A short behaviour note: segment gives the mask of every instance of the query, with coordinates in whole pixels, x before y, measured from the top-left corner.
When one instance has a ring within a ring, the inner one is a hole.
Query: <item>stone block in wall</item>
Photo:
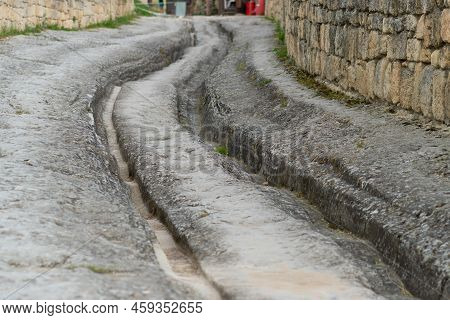
[[[401,77],[401,72],[402,66],[400,62],[399,61],[395,61],[392,65],[391,79],[390,84],[389,98],[391,102],[397,104],[400,100]]]
[[[379,60],[376,66],[375,70],[373,91],[375,96],[381,99],[383,99],[385,95],[384,92],[384,79],[386,72],[386,68],[387,68],[389,64],[389,60],[385,58]]]
[[[348,86],[350,89],[355,90],[356,88],[356,83],[357,83],[355,67],[353,64],[350,64],[347,69],[347,77]]]
[[[418,14],[427,13],[432,11],[435,5],[435,0],[416,0],[415,6],[415,10],[416,14]]]
[[[450,77],[448,73],[446,82],[445,93],[444,103],[446,118],[449,119],[450,119]]]
[[[357,28],[349,27],[345,26],[347,27],[344,27],[345,37],[343,52],[344,52],[344,56],[348,61],[352,61],[356,59],[357,58],[358,38],[358,30]]]
[[[351,25],[355,27],[358,27],[360,25],[359,14],[357,11],[350,11],[348,14],[348,20]]]
[[[435,67],[439,68],[440,62],[440,50],[438,49],[439,50],[434,50],[431,55],[431,65]]]
[[[358,59],[367,60],[368,54],[368,48],[369,36],[367,30],[363,28],[359,28],[358,30],[357,41],[357,47],[356,45],[357,51],[357,57]]]
[[[335,23],[338,25],[343,25],[345,22],[346,21],[344,12],[343,10],[339,10],[335,12]]]
[[[328,57],[328,64],[326,70],[325,69],[326,75],[326,79],[330,81],[339,81],[339,79],[342,75],[341,74],[341,68],[340,64],[341,64],[340,58],[333,55]]]
[[[372,13],[374,14],[369,14],[367,22],[367,24],[370,30],[375,30],[382,31],[383,27],[383,17],[382,15],[377,13]]]
[[[374,59],[379,57],[381,53],[380,47],[381,43],[381,35],[377,32],[379,31],[372,31],[369,33],[368,40],[368,44],[367,55],[368,59]]]
[[[384,76],[383,77],[383,94],[381,98],[385,100],[389,100],[390,99],[391,87],[391,83],[392,71],[393,63],[389,61],[386,67]]]
[[[412,61],[420,61],[420,53],[422,48],[422,44],[421,40],[415,39],[408,39],[407,42],[407,60]]]
[[[445,45],[440,51],[440,68],[445,69],[446,69],[450,68],[450,45]]]
[[[416,112],[420,113],[421,111],[421,104],[419,103],[420,93],[421,78],[423,70],[425,66],[425,64],[421,63],[414,63],[414,70],[412,90],[411,105],[412,109]]]
[[[388,47],[388,41],[390,37],[389,35],[381,35],[380,42],[380,54],[383,55],[387,55]]]
[[[440,26],[441,36],[442,40],[448,43],[450,43],[450,9],[444,9],[442,12],[440,22]]]
[[[419,85],[418,90],[419,94],[418,97],[418,101],[420,105],[420,110],[425,116],[429,117],[433,116],[431,107],[432,105],[433,93],[432,89],[434,68],[430,65],[426,65],[423,69],[419,78]]]
[[[411,31],[415,31],[417,26],[418,20],[416,17],[416,16],[410,14],[403,17],[403,21],[402,22],[404,26],[405,30]]]
[[[356,80],[355,87],[356,91],[360,93],[365,96],[368,96],[369,92],[368,82],[366,81],[362,81],[359,79],[363,79],[367,77],[366,71],[366,67],[367,63],[365,61],[359,60],[358,60],[355,65]]]
[[[368,10],[371,12],[382,12],[383,8],[383,4],[381,0],[376,0],[372,1],[369,1]]]
[[[384,12],[387,14],[395,16],[407,12],[407,10],[406,1],[402,0],[390,0],[386,1],[386,0],[382,2],[384,2]]]
[[[426,63],[430,63],[431,61],[432,49],[428,48],[422,48],[419,54],[419,61]]]
[[[335,45],[334,43],[335,50],[335,54],[340,57],[344,57],[345,38],[345,34],[346,28],[339,26],[336,28]]]
[[[406,60],[407,56],[407,49],[408,35],[405,31],[401,33],[388,36],[387,52],[387,56],[389,59],[402,60]]]
[[[366,65],[366,79],[368,91],[367,93],[367,97],[372,98],[374,98],[375,97],[374,92],[374,81],[376,69],[376,65],[377,65],[376,61],[372,60],[373,61],[369,61]]]
[[[435,70],[433,74],[432,83],[432,114],[435,119],[443,121],[445,118],[445,97],[446,91],[445,93],[446,88],[448,75],[448,71],[440,70]]]
[[[403,4],[406,13],[413,13],[413,15],[416,11],[416,1],[418,0],[403,0]]]
[[[406,65],[402,65],[401,71],[400,76],[401,74],[400,95],[400,104],[403,108],[408,109],[413,109],[413,101],[412,97],[413,95],[414,77],[415,73],[413,68],[408,64]]]
[[[319,26],[316,24],[311,23],[310,28],[309,35],[310,33],[309,44],[310,44],[312,48],[318,48],[320,47],[319,38]]]
[[[415,37],[418,39],[422,39],[424,38],[425,20],[425,15],[421,15],[419,19],[418,20],[416,28],[416,33]]]
[[[329,53],[334,54],[335,50],[335,42],[334,40],[336,36],[336,26],[330,24],[329,26],[328,33],[328,38],[325,49],[326,49],[326,52]]]
[[[433,13],[426,15],[424,21],[423,39],[424,41],[423,43],[426,48],[433,47],[437,47],[442,43],[441,34],[441,23],[440,18],[441,16],[437,11]]]
[[[386,17],[383,19],[383,23],[382,32],[388,34],[398,33],[404,30],[404,25],[401,19],[392,17]]]

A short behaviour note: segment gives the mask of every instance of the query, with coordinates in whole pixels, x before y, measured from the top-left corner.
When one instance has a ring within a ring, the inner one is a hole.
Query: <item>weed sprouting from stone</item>
[[[237,64],[236,69],[239,71],[245,71],[247,67],[245,61],[241,61]]]
[[[288,99],[284,96],[283,95],[280,99],[280,105],[282,108],[286,108],[288,105]]]
[[[228,150],[226,146],[216,146],[214,150],[220,154],[227,156],[229,155],[229,154]]]
[[[117,28],[121,26],[126,24],[130,24],[137,16],[138,15],[132,14],[124,16],[115,19],[111,19],[87,26],[87,29],[100,28]]]
[[[85,267],[91,271],[97,273],[102,274],[106,274],[116,272],[112,269],[100,266],[94,265],[86,265]]]
[[[27,26],[22,30],[13,27],[9,28],[4,28],[0,29],[0,38],[10,37],[12,36],[21,35],[25,35],[38,33],[43,31],[43,29],[44,29],[42,25],[37,25],[39,26]]]
[[[364,141],[365,140],[358,140],[355,144],[358,149],[362,149],[365,148],[366,144]]]
[[[263,87],[271,83],[273,81],[270,79],[262,78],[258,80],[257,79],[256,86],[259,87]]]
[[[134,0],[135,10],[135,14],[138,16],[151,16],[155,15],[153,13],[149,11],[149,7],[145,4],[143,3],[139,0]]]
[[[15,113],[16,115],[20,115],[29,114],[29,112],[20,108],[16,110]]]

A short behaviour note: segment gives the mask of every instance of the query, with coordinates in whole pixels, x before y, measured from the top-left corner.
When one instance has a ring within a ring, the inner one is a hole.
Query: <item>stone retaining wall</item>
[[[431,119],[450,122],[450,86],[449,77],[450,55],[450,0],[268,0],[266,14],[280,21],[286,32],[286,41],[289,53],[301,68],[313,75],[344,91],[357,93],[371,99],[381,99],[422,114]]]
[[[0,0],[0,29],[14,29],[23,30],[26,26],[47,25],[55,25],[69,29],[86,27],[88,25],[129,14],[134,10],[134,4],[133,0]]]

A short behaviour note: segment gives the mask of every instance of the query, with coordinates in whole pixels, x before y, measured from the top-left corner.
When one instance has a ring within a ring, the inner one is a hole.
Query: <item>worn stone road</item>
[[[33,36],[20,36],[0,42],[0,153],[0,233],[1,239],[0,278],[0,291],[2,298],[73,298],[93,299],[100,298],[173,298],[196,297],[197,295],[165,274],[159,265],[152,247],[153,232],[130,203],[128,189],[111,170],[114,166],[103,141],[96,133],[93,114],[96,101],[108,84],[135,77],[161,67],[180,55],[185,47],[191,44],[191,36],[185,22],[172,20],[149,19],[118,30],[101,30],[90,32],[46,32]]]
[[[435,262],[431,272],[409,270],[407,264],[392,268],[397,262],[365,232],[355,232],[359,237],[330,226],[328,222],[355,231],[333,218],[342,216],[340,205],[318,206],[314,199],[280,188],[293,186],[277,182],[260,167],[259,152],[266,147],[257,134],[262,127],[278,131],[276,120],[292,118],[296,99],[304,99],[328,106],[347,119],[346,126],[353,139],[360,139],[348,115],[333,104],[315,99],[308,90],[289,84],[289,77],[272,57],[272,25],[262,19],[220,18],[171,19],[147,18],[120,29],[72,32],[49,31],[35,36],[20,36],[0,42],[0,291],[2,298],[127,299],[186,298],[371,298],[412,298],[402,281],[420,297],[445,297],[448,268],[448,230],[447,221],[421,233],[427,237],[426,253]],[[439,208],[448,208],[448,180],[441,175],[436,184],[435,199],[424,203],[431,206],[438,202],[436,220],[449,216]],[[284,85],[292,95],[288,105],[278,110],[280,96],[272,96],[266,92],[281,92]],[[237,26],[262,30],[260,44],[241,32]],[[438,144],[439,153],[449,138],[415,140],[427,145]],[[410,285],[413,277],[431,279],[432,287]],[[230,157],[222,156],[214,150],[217,143],[227,145]],[[375,115],[360,113],[354,118],[361,122]],[[378,204],[372,201],[366,209],[372,217]],[[254,148],[256,156],[242,157],[248,147]],[[378,156],[373,159],[381,163],[390,160]],[[428,243],[436,235],[440,236],[439,242]],[[317,142],[324,146],[328,141],[319,137]],[[311,181],[320,180],[312,170]],[[324,128],[322,132],[328,137],[334,135]],[[279,152],[276,144],[268,151]],[[402,135],[416,137],[399,129]],[[442,157],[432,163],[441,165]],[[286,153],[300,150],[285,148]],[[247,134],[229,134],[238,130]],[[361,213],[356,205],[352,212]],[[324,113],[317,111],[319,121]],[[291,134],[299,134],[293,126]]]

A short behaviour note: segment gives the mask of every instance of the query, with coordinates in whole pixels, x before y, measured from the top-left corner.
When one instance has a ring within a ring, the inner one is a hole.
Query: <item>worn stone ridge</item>
[[[315,93],[303,87],[281,67],[272,51],[275,44],[273,29],[269,22],[250,20],[240,30],[230,23],[224,23],[224,27],[234,33],[234,46],[228,56],[209,78],[205,86],[206,95],[203,122],[215,130],[214,139],[227,147],[228,153],[247,164],[250,169],[266,178],[270,184],[287,188],[305,197],[318,206],[328,221],[371,241],[389,263],[393,265],[411,292],[422,298],[448,298],[449,253],[449,214],[450,204],[448,190],[450,184],[448,167],[449,155],[448,149],[449,141],[448,131],[429,132],[374,106],[348,108],[338,102],[317,97]],[[258,40],[252,37],[258,31]]]
[[[286,31],[286,41],[289,54],[302,69],[344,91],[355,92],[371,99],[380,99],[424,115],[429,118],[446,122],[450,122],[450,85],[449,78],[450,56],[450,14],[449,1],[381,0],[338,0],[334,1],[316,0],[269,0],[266,14],[280,21]]]
[[[153,210],[165,221],[179,240],[191,250],[205,274],[215,284],[224,298],[251,299],[351,299],[408,298],[400,280],[380,259],[376,251],[366,242],[327,228],[314,209],[288,192],[249,181],[243,171],[236,166],[230,173],[233,161],[220,155],[208,144],[203,143],[190,131],[196,131],[188,123],[195,124],[198,97],[190,97],[226,54],[226,41],[217,28],[206,20],[194,20],[197,32],[198,46],[188,49],[184,57],[168,67],[145,78],[125,85],[116,103],[113,118],[121,148],[133,175]],[[241,20],[232,20],[236,26]]]
[[[81,28],[110,19],[112,19],[129,14],[134,10],[134,0],[35,0],[2,0],[0,3],[0,29],[13,29],[22,30],[29,26],[48,25],[57,25],[57,26],[70,29],[75,28]]]

